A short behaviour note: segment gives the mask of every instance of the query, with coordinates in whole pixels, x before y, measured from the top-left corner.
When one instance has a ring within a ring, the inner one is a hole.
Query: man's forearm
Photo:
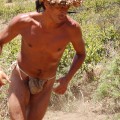
[[[0,43],[0,56],[2,52],[2,50],[3,45],[1,45]]]
[[[0,56],[2,52],[2,45],[0,45]],[[0,72],[2,70],[0,66]]]
[[[66,80],[69,82],[77,71],[81,66],[85,59],[85,56],[87,55],[83,54],[76,54],[74,57],[72,64],[69,71],[68,72],[66,76]]]

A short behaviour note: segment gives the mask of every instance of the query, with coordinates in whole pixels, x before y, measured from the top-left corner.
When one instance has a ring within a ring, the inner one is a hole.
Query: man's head
[[[39,12],[42,6],[44,10],[45,9],[44,2],[48,2],[51,6],[67,6],[71,7],[69,6],[79,7],[83,1],[84,0],[36,0],[36,10]]]
[[[46,14],[44,15],[48,15],[51,20],[55,22],[53,23],[62,23],[66,21],[67,19],[67,15],[68,11],[71,6],[76,6],[76,7],[81,4],[82,0],[37,0],[36,2],[40,3],[39,4],[38,9],[36,8],[38,12],[40,12],[42,7],[44,12],[44,9]]]

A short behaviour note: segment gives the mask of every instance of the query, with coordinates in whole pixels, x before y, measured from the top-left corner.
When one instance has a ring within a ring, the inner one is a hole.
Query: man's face
[[[63,4],[58,4],[56,3],[50,4],[48,1],[47,6],[49,6],[45,9],[49,11],[49,15],[51,16],[51,20],[52,19],[56,22],[58,23],[63,22],[66,20],[66,16],[69,8],[71,6]]]

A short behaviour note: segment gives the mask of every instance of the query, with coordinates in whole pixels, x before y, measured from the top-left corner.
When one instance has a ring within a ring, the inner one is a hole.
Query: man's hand
[[[64,94],[66,92],[68,84],[68,80],[67,82],[66,77],[63,77],[59,79],[58,78],[57,82],[59,85],[57,87],[53,88],[53,91],[58,94]]]
[[[2,71],[0,71],[0,88],[1,86],[6,84],[6,79],[7,81],[8,82],[10,83],[11,82],[6,74]]]

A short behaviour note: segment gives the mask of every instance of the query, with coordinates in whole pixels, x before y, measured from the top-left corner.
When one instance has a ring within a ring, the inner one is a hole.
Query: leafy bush
[[[101,75],[100,78],[99,83],[100,81],[97,91],[97,97],[100,98],[108,97],[116,99],[120,99],[120,58],[118,54],[117,57],[116,55],[114,59],[113,57],[110,61],[108,61],[104,67],[104,70]]]
[[[31,1],[27,1],[21,0],[23,1],[16,0],[11,3],[6,3],[5,1],[1,0],[0,1],[0,17],[5,20],[8,21],[9,20],[13,17],[20,13],[30,12],[31,11],[35,11],[35,3]]]
[[[14,40],[7,44],[3,47],[3,52],[1,56],[0,57],[0,64],[3,66],[1,66],[6,73],[9,73],[10,71],[10,67],[12,63],[16,60],[18,53],[18,52],[20,49],[20,45],[21,41],[20,43],[20,37],[16,37]]]

